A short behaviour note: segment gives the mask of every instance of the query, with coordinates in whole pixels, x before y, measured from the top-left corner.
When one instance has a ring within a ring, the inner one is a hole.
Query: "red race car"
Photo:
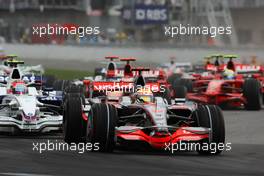
[[[133,68],[130,64],[131,61],[135,61],[135,58],[123,58],[119,60],[126,63],[123,68],[117,68],[116,64],[114,60],[119,58],[116,56],[108,56],[105,58],[110,60],[106,68],[106,73],[104,78],[91,80],[89,79],[83,79],[83,83],[87,97],[93,97],[100,96],[104,95],[106,88],[109,92],[113,89],[133,89],[135,78],[141,74],[144,76],[144,80],[146,84],[146,87],[150,87],[156,95],[164,97],[170,104],[171,100],[171,97],[175,97],[175,92],[167,81],[163,70],[159,69],[147,69],[140,67],[135,67]]]
[[[242,79],[226,80],[222,79],[216,80],[205,80],[203,84],[208,86],[194,87],[193,92],[189,92],[186,97],[190,100],[198,102],[205,104],[213,104],[218,105],[225,108],[236,107],[244,107],[248,110],[261,110],[262,101],[261,86],[258,80],[251,78],[245,80],[241,78]]]
[[[243,107],[248,110],[260,110],[262,105],[263,81],[263,72],[261,66],[258,66],[246,64],[241,64],[232,60],[238,57],[235,55],[214,55],[210,58],[216,58],[213,64],[208,60],[205,66],[207,73],[198,74],[194,74],[195,79],[184,79],[184,78],[176,80],[174,84],[178,85],[182,85],[186,87],[188,91],[187,99],[205,104],[213,104],[218,105],[224,108],[228,108]],[[224,59],[228,59],[228,62],[225,62]]]

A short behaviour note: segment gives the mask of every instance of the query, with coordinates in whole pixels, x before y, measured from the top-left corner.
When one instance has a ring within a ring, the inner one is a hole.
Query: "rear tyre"
[[[65,101],[69,96],[73,97],[73,96],[77,97],[81,97],[82,103],[86,102],[85,101],[84,93],[84,89],[82,85],[78,85],[67,83],[67,84],[64,90],[63,98],[64,100],[62,101]]]
[[[56,80],[53,85],[53,89],[56,91],[65,91],[70,84],[70,81],[68,80]]]
[[[170,92],[168,88],[165,88],[164,92],[162,92],[162,96],[164,100],[165,99],[169,105],[170,103],[171,105],[171,97]]]
[[[185,99],[187,95],[187,88],[184,86],[175,86],[174,89],[175,98]]]
[[[173,86],[174,88],[180,86],[185,86],[187,90],[187,92],[193,92],[193,84],[192,80],[188,79],[176,79],[173,84]]]
[[[77,143],[85,141],[83,139],[84,135],[85,137],[86,124],[82,117],[82,103],[80,97],[73,95],[69,94],[66,100],[64,105],[63,120],[63,127],[64,141],[67,143]]]
[[[67,86],[65,90],[67,93],[82,93],[83,92],[83,88],[82,85],[79,85],[71,84]]]
[[[115,129],[116,123],[118,116],[117,117],[117,112],[114,106],[107,104],[97,103],[99,104],[94,104],[92,107],[92,111],[91,116],[88,117],[87,127],[86,134],[86,142],[89,142],[93,144],[93,146],[98,146],[97,150],[94,147],[94,151],[107,152],[112,152],[115,146]]]
[[[218,146],[223,145],[224,145],[225,141],[225,129],[224,118],[221,110],[218,106],[212,105],[201,105],[197,110],[197,117],[196,122],[197,120],[197,126],[200,127],[210,128],[212,130],[209,134],[209,139],[201,141],[200,145],[200,149],[197,150],[198,153],[204,155],[216,155],[220,154],[223,150],[219,150]]]
[[[245,108],[248,110],[259,110],[261,109],[262,99],[261,86],[258,80],[251,78],[247,79],[246,79],[243,85],[243,94],[246,99]]]
[[[64,80],[56,80],[53,85],[53,90],[58,91],[62,91],[63,88]]]
[[[174,81],[180,79],[181,79],[182,74],[181,76],[181,74],[174,74],[176,73],[172,74],[172,75],[168,77],[167,82],[172,85],[173,85]]]

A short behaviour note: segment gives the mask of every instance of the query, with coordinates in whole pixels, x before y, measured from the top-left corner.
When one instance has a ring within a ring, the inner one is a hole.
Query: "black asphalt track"
[[[47,175],[89,175],[94,176],[109,175],[119,176],[130,175],[167,175],[175,176],[204,175],[216,176],[221,175],[257,175],[264,176],[264,132],[263,134],[264,122],[263,110],[258,112],[252,111],[224,111],[226,126],[226,142],[232,142],[231,151],[225,152],[220,155],[215,157],[209,156],[201,156],[194,152],[178,152],[172,155],[167,153],[161,152],[127,151],[117,150],[111,154],[87,152],[82,154],[72,151],[46,151],[40,154],[38,151],[33,151],[33,143],[40,142],[47,142],[47,140],[61,142],[61,134],[53,134],[24,136],[11,136],[4,134],[0,135],[0,175],[16,175],[21,176],[28,175],[32,176]]]

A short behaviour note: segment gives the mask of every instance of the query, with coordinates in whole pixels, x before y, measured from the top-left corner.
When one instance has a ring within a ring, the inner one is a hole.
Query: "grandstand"
[[[164,37],[164,25],[170,25],[174,26],[179,24],[202,25],[232,25],[235,30],[231,38],[224,37],[216,40],[215,45],[224,46],[241,46],[264,46],[264,25],[261,18],[264,14],[264,0],[196,0],[12,0],[8,1],[4,0],[0,0],[0,37],[5,39],[6,42],[24,43],[28,43],[32,42],[30,34],[33,25],[52,23],[57,23],[60,25],[67,23],[86,26],[92,25],[95,26],[100,26],[103,32],[98,40],[91,42],[88,40],[80,40],[66,37],[65,43],[76,44],[100,44],[100,40],[104,44],[112,44],[117,42],[121,42],[129,45],[133,43],[151,43],[155,42],[176,45],[208,45],[208,37],[204,36],[182,37],[171,39]],[[147,20],[139,23],[133,16],[128,20],[124,18],[124,10],[136,11],[139,6],[146,9],[150,6],[154,6],[161,10],[166,10],[167,15],[166,20],[153,23]]]

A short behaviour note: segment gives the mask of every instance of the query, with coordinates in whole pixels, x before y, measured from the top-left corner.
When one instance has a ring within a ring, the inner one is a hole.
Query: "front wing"
[[[193,101],[204,104],[209,104],[220,105],[227,105],[231,107],[239,107],[243,106],[246,102],[246,100],[242,95],[241,93],[237,93],[217,94],[196,93],[188,93],[187,95],[187,99]]]
[[[14,127],[19,129],[23,131],[30,132],[40,132],[46,128],[56,129],[60,129],[62,125],[63,121],[63,117],[60,115],[56,116],[47,116],[43,118],[41,118],[37,120],[32,121],[18,120],[14,118],[5,116],[0,116],[0,126],[1,128],[6,127]]]
[[[116,131],[116,136],[124,141],[142,141],[147,143],[154,148],[159,149],[164,149],[168,144],[172,144],[177,143],[181,141],[188,142],[198,142],[204,139],[209,139],[210,141],[209,137],[211,132],[210,128],[196,127],[177,127],[179,128],[173,127],[168,127],[174,129],[174,133],[165,133],[167,134],[162,133],[158,133],[151,135],[146,134],[146,133],[142,130],[146,128],[135,128],[131,127],[131,130],[127,129],[117,128]]]

